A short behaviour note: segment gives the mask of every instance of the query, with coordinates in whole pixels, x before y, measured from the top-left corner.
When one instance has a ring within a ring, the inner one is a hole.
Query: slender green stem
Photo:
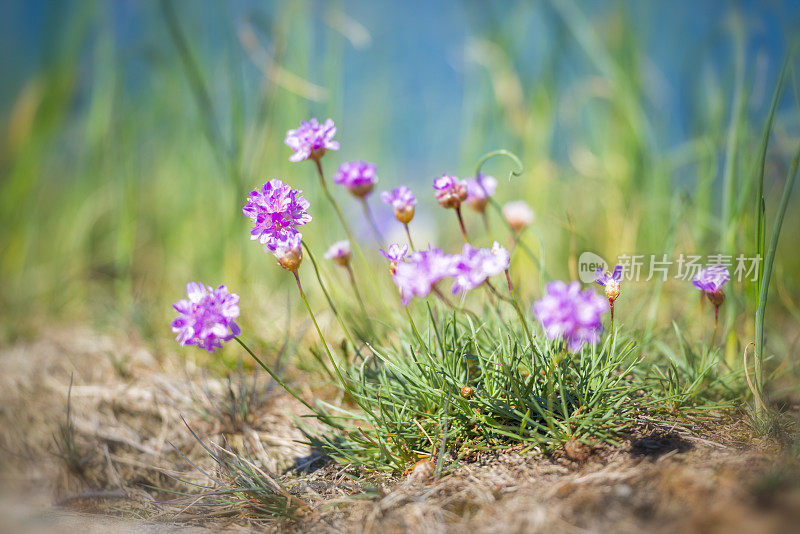
[[[433,293],[447,306],[451,309],[456,310],[457,308],[441,291],[438,287],[434,286],[432,288]]]
[[[345,218],[340,208],[327,187],[321,163],[319,158],[314,159],[314,160],[319,177],[321,186],[322,189],[331,204],[334,208],[345,232],[352,245],[356,245]]]
[[[321,340],[326,353],[337,375],[344,390],[349,392],[349,389],[333,356],[323,335],[309,304],[306,296],[303,290],[297,271],[293,271],[293,273],[297,283],[298,290],[310,316],[317,332]]]
[[[610,333],[613,334],[614,328],[614,300],[610,299],[609,298],[610,314]]]
[[[316,410],[296,393],[293,389],[288,386],[253,352],[238,336],[233,337],[250,355],[280,386],[296,399],[312,411],[316,413]]]
[[[484,283],[487,288],[490,292],[492,294],[501,300],[513,304],[513,300],[500,294],[497,290],[491,283],[487,277]]]
[[[408,239],[409,245],[411,250],[414,251],[415,249],[411,236],[410,231],[408,226],[409,225],[404,223],[404,226],[406,234]]]
[[[334,208],[352,248],[358,257],[368,277],[372,283],[374,290],[378,291],[379,286],[371,271],[369,263],[357,243],[354,239],[352,234],[341,210],[327,187],[322,167],[318,158],[314,160],[319,177],[321,186],[326,196]]]
[[[377,240],[381,244],[386,243],[375,221],[365,196],[359,198],[365,214],[365,215]]]
[[[353,271],[349,263],[348,262],[345,266],[347,272],[352,286],[355,294],[359,303],[363,315],[366,319],[367,314],[364,302],[359,291]]]
[[[714,345],[718,329],[719,306],[715,306],[715,321],[711,341],[708,347],[706,354],[706,359],[707,359]]]
[[[305,249],[308,256],[311,261],[316,277],[330,307],[339,324],[350,342],[358,354],[359,351],[358,345],[355,342],[349,330],[345,324],[343,319],[336,308],[329,293],[328,292],[322,280],[317,263],[306,242],[302,240],[302,244]]]
[[[511,295],[514,308],[523,327],[530,344],[532,352],[536,350],[532,335],[526,321],[518,302],[515,293],[508,269],[505,272],[509,291]]]

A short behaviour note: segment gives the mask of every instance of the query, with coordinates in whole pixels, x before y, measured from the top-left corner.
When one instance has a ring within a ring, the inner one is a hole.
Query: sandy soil
[[[305,444],[290,415],[302,415],[303,407],[275,388],[247,421],[236,423],[218,412],[218,399],[226,396],[226,382],[208,378],[200,370],[182,367],[177,356],[160,362],[137,341],[81,329],[63,329],[0,349],[5,372],[0,378],[0,522],[1,532],[196,532],[217,531],[380,532],[627,532],[800,532],[800,486],[797,467],[775,441],[753,439],[742,422],[729,417],[689,424],[684,417],[670,423],[644,422],[622,447],[568,447],[550,456],[508,451],[481,454],[451,469],[437,480],[429,464],[419,464],[410,475],[376,475],[327,461]],[[245,506],[206,508],[158,490],[193,490],[175,478],[208,485],[210,480],[189,463],[213,473],[213,463],[184,424],[183,419],[205,441],[221,442],[223,433],[233,451],[246,451],[264,470],[275,474],[308,507],[300,507],[295,521],[258,520]],[[71,397],[72,420],[81,469],[71,471],[57,455],[53,439],[64,422],[70,376],[75,377]],[[127,360],[123,367],[113,365],[112,357]]]

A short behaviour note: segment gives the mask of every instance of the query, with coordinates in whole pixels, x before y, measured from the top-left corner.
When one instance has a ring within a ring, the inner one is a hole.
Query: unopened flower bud
[[[351,257],[351,248],[348,240],[342,240],[333,244],[324,255],[325,258],[332,260],[339,265],[344,267],[348,265]]]
[[[280,266],[289,271],[294,272],[299,268],[302,260],[302,248],[301,243],[302,235],[298,233],[284,240],[273,252]]]
[[[506,203],[502,210],[502,213],[506,221],[512,229],[513,231],[518,233],[531,224],[534,218],[534,213],[526,202],[522,201],[514,201]]]

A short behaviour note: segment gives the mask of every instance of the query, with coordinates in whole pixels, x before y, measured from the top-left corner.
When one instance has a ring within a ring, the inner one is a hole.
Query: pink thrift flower
[[[307,121],[302,121],[297,129],[288,130],[284,141],[294,152],[288,159],[293,162],[299,162],[308,159],[317,160],[323,156],[327,150],[339,150],[340,146],[338,142],[333,140],[337,130],[332,119],[326,119],[324,123],[320,124],[315,117]]]
[[[173,308],[179,313],[178,317],[172,321],[171,326],[172,331],[177,334],[176,340],[183,346],[192,345],[202,348],[212,353],[225,342],[240,334],[241,330],[235,321],[240,315],[238,294],[229,292],[226,286],[222,285],[215,289],[210,286],[206,287],[199,283],[191,282],[186,285],[187,299],[182,299],[173,304]]]

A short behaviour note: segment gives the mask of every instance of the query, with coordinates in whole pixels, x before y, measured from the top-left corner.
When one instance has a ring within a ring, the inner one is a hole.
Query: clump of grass
[[[697,348],[690,343],[679,326],[672,323],[677,341],[677,348],[662,339],[655,340],[655,348],[659,357],[651,362],[645,379],[651,386],[649,391],[661,399],[660,406],[672,411],[683,409],[699,409],[732,408],[744,393],[741,368],[729,368],[719,350]]]
[[[445,454],[457,459],[479,450],[502,448],[522,443],[529,449],[550,450],[570,440],[614,442],[632,424],[638,385],[630,379],[636,364],[636,345],[631,341],[619,343],[616,335],[609,335],[601,345],[586,347],[574,355],[566,351],[562,343],[537,340],[531,347],[525,335],[513,329],[496,317],[478,325],[468,316],[460,319],[456,314],[441,316],[442,310],[430,309],[426,330],[420,333],[413,323],[394,345],[370,347],[372,354],[346,372],[347,391],[363,410],[357,411],[322,403],[321,418],[333,431],[331,435],[307,434],[314,443],[342,462],[362,465],[370,469],[400,471],[420,459],[437,457],[437,471]]]
[[[191,434],[213,462],[214,472],[212,473],[200,467],[181,453],[184,459],[210,481],[205,485],[178,479],[200,491],[183,492],[171,490],[166,492],[178,495],[177,500],[173,503],[185,505],[183,511],[191,507],[203,510],[210,510],[217,514],[222,512],[231,513],[241,512],[252,518],[277,518],[294,519],[301,510],[309,508],[305,502],[288,491],[275,475],[270,473],[253,459],[246,447],[243,455],[235,452],[225,438],[222,445],[213,442],[205,443],[184,421]]]
[[[71,404],[71,394],[73,383],[73,377],[71,374],[66,406],[65,420],[59,425],[57,433],[53,435],[53,440],[56,448],[55,455],[62,460],[69,472],[79,476],[84,477],[86,473],[86,468],[92,455],[91,451],[87,453],[82,453],[77,443],[75,430],[72,423]]]
[[[260,379],[257,371],[245,373],[240,365],[237,371],[228,373],[221,382],[222,391],[207,380],[201,384],[199,393],[195,397],[197,409],[203,417],[217,421],[229,432],[241,432],[251,427],[255,422],[259,409],[263,407],[266,400],[274,388],[275,382]]]

